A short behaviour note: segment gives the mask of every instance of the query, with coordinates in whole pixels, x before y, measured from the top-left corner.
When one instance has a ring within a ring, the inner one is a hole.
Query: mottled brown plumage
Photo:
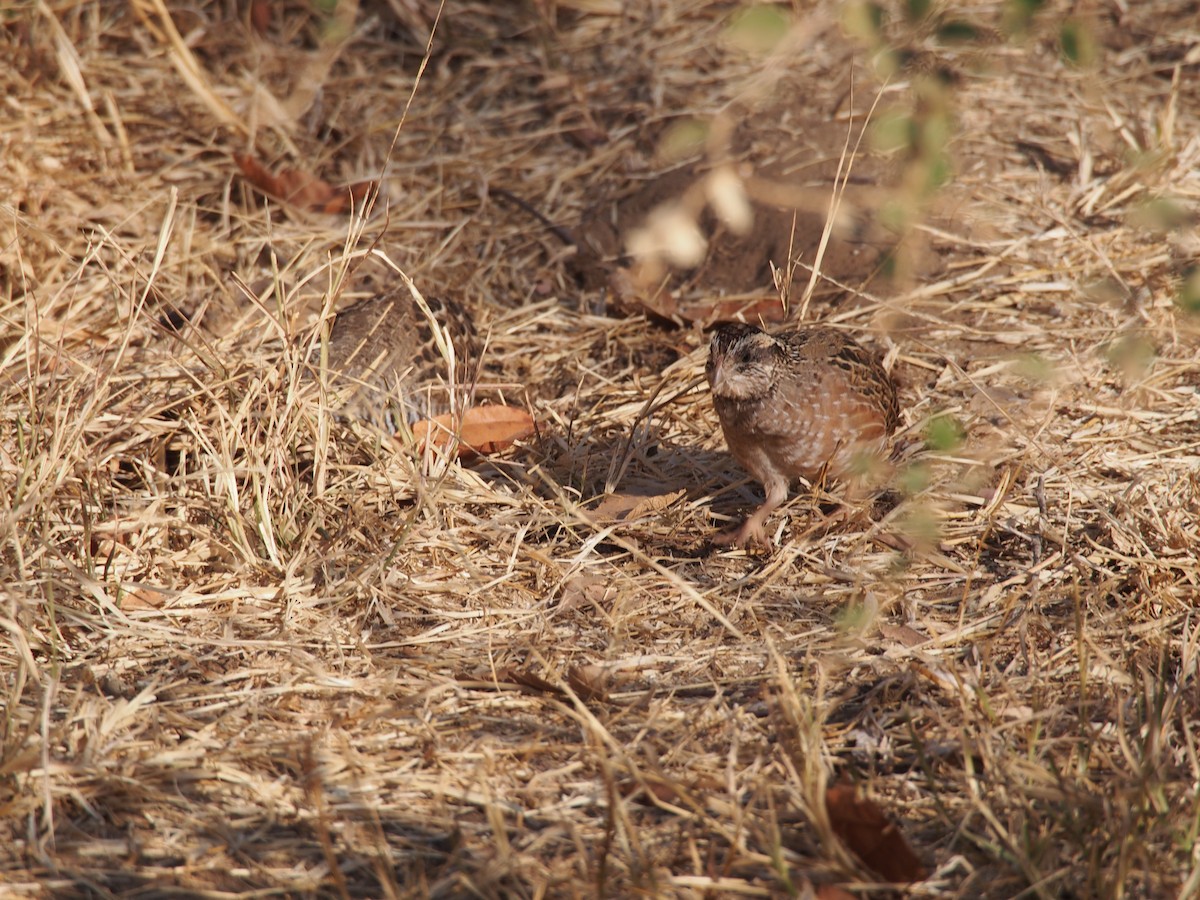
[[[733,456],[765,487],[766,501],[738,528],[717,536],[716,543],[741,546],[750,541],[767,545],[763,526],[769,514],[786,499],[789,485],[798,476],[813,482],[824,476],[842,480],[865,472],[886,455],[888,442],[900,419],[895,384],[876,358],[852,339],[828,327],[810,327],[774,336],[745,323],[719,325],[712,337],[706,371],[724,436]]]
[[[374,424],[393,434],[400,426],[454,410],[460,411],[468,407],[479,365],[479,350],[472,322],[456,304],[428,299],[428,306],[453,347],[454,377],[450,377],[447,348],[440,346],[429,319],[405,287],[357,302],[336,314],[327,345],[327,382],[332,402],[341,413]],[[311,364],[319,368],[321,359],[315,354]]]

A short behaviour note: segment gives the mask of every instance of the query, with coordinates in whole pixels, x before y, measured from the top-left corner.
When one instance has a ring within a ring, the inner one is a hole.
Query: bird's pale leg
[[[743,547],[751,543],[768,550],[772,547],[763,526],[770,514],[786,500],[788,489],[788,480],[780,478],[776,478],[765,483],[766,495],[765,501],[740,527],[719,533],[713,539],[713,545]]]

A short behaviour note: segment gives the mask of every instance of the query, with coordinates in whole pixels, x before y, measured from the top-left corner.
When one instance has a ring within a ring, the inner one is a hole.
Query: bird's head
[[[717,326],[712,336],[706,370],[707,377],[715,397],[739,401],[753,400],[768,395],[778,380],[778,366],[783,362],[784,352],[777,339],[755,326],[739,323],[729,323]]]

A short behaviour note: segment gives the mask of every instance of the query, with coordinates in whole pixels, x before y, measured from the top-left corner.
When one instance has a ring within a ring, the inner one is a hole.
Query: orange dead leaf
[[[300,208],[321,213],[341,213],[347,211],[353,203],[357,203],[366,198],[376,185],[375,181],[364,181],[341,187],[332,185],[303,170],[292,168],[282,168],[277,175],[271,173],[252,156],[245,154],[234,154],[233,158],[245,178],[255,187],[264,193]]]
[[[874,802],[865,798],[859,798],[853,785],[839,784],[827,790],[826,801],[830,822],[835,833],[866,865],[889,881],[909,883],[924,880],[926,871],[911,849],[900,831]]]
[[[272,0],[253,0],[250,9],[250,21],[256,32],[261,35],[265,34],[269,29],[273,16]]]
[[[460,457],[469,455],[494,453],[509,447],[512,443],[533,433],[535,429],[534,419],[524,410],[501,405],[471,407],[463,413],[458,429],[458,452]],[[444,414],[430,419],[418,421],[413,426],[412,431],[418,445],[423,447],[427,441],[432,441],[435,446],[443,448],[448,446],[455,432],[456,424],[454,415]]]
[[[647,805],[655,805],[655,801],[666,804],[675,804],[687,801],[688,792],[680,785],[660,776],[644,773],[638,778],[627,778],[618,783],[618,790],[622,796],[640,801]]]
[[[148,610],[156,610],[162,608],[168,599],[168,595],[161,591],[146,587],[132,587],[123,592],[120,597],[119,606],[123,611]]]

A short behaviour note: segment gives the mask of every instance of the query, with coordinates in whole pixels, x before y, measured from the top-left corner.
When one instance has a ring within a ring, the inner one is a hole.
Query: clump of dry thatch
[[[1158,0],[1071,19],[1059,2],[1022,21],[1023,5],[974,3],[908,20],[897,3],[879,27],[853,3],[752,18],[715,2],[632,4],[337,3],[329,16],[301,3],[170,4],[30,4],[1,18],[0,317],[0,477],[4,578],[3,882],[15,891],[59,894],[304,892],[362,896],[836,896],[888,875],[883,861],[847,851],[845,814],[826,789],[853,782],[902,832],[929,875],[916,890],[932,896],[1170,896],[1196,893],[1200,486],[1195,224],[1200,182],[1194,24],[1181,6]],[[903,386],[905,416],[891,489],[867,500],[802,491],[773,522],[772,554],[711,552],[705,537],[758,501],[723,449],[701,377],[703,305],[736,303],[844,327],[883,350]],[[533,412],[540,431],[511,451],[465,466],[335,418],[303,375],[304,354],[328,310],[389,282],[383,253],[428,294],[457,297],[488,336],[487,398]],[[367,216],[268,200],[243,178],[235,157],[332,187],[378,181],[382,194]],[[702,245],[686,272],[653,249],[629,258],[627,236],[665,208]],[[752,224],[725,215],[704,181],[716,171],[752,204]]]

